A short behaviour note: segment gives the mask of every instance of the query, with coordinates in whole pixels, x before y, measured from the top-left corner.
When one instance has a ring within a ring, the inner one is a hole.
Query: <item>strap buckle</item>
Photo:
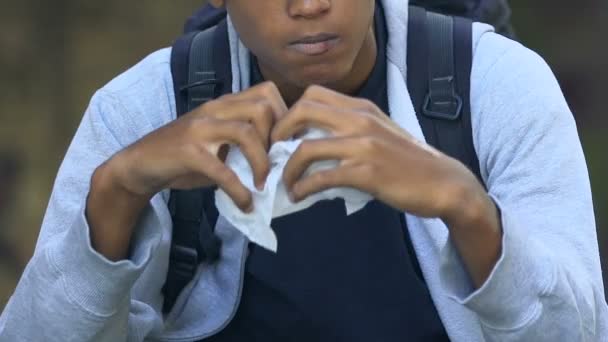
[[[433,78],[429,87],[429,91],[425,98],[422,110],[425,115],[434,118],[453,121],[458,119],[461,114],[463,106],[463,99],[456,93],[454,85],[454,77],[452,76]]]
[[[179,92],[184,92],[189,90],[193,88],[204,86],[213,86],[218,85],[222,83],[220,80],[213,78],[206,78],[208,79],[202,79],[202,80],[187,84],[179,88]],[[216,76],[212,75],[212,77]]]
[[[199,264],[199,260],[198,253],[195,249],[183,246],[177,245],[173,245],[170,252],[170,262],[175,267],[171,270],[179,277],[188,281],[193,278],[197,268]]]
[[[200,71],[194,73],[190,83],[180,88],[180,92],[187,92],[188,104],[188,111],[192,111],[197,107],[215,98],[216,96],[216,88],[221,87],[222,82],[216,78],[215,72],[211,71]]]
[[[195,273],[198,266],[198,252],[194,249],[174,244],[171,248],[170,255],[170,266],[168,272],[167,280],[163,287],[162,292],[164,296],[163,311],[165,313],[169,313],[181,291],[189,281],[193,279]]]

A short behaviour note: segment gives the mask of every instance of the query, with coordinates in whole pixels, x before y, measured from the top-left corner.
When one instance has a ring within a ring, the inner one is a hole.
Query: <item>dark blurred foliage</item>
[[[19,157],[13,152],[5,151],[0,153],[0,189],[3,191],[0,191],[0,226],[3,226],[3,218],[8,217],[8,212],[16,207],[14,201],[21,168]],[[24,265],[19,259],[17,249],[19,247],[11,243],[10,239],[2,235],[5,231],[0,229],[0,260],[8,261],[7,266],[9,270],[15,274],[19,274]]]
[[[152,51],[169,45],[181,29],[184,19],[205,1],[197,0],[132,2],[128,1],[25,0],[17,1],[2,0],[0,20],[0,309],[8,299],[27,260],[31,257],[42,218],[58,167],[90,97],[98,88]],[[605,257],[608,253],[608,181],[604,178],[608,173],[608,154],[603,150],[607,144],[608,112],[605,93],[608,80],[608,48],[606,44],[608,13],[608,1],[600,0],[567,1],[563,0],[512,0],[513,23],[520,41],[537,51],[548,61],[557,75],[575,115],[587,158],[592,182],[600,243]],[[608,269],[608,260],[603,268]]]

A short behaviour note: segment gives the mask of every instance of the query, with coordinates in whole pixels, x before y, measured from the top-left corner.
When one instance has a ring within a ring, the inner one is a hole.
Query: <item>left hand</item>
[[[274,127],[271,136],[272,142],[288,139],[311,127],[322,129],[331,133],[329,138],[303,141],[285,166],[283,177],[285,185],[296,202],[311,194],[333,187],[352,187],[363,191],[399,210],[421,217],[439,217],[445,223],[476,288],[481,287],[488,278],[500,256],[502,247],[502,231],[497,208],[483,187],[466,167],[458,161],[417,140],[394,123],[390,118],[371,102],[346,96],[318,86],[313,86],[308,89],[302,97]],[[303,176],[308,167],[314,162],[323,160],[339,160],[338,166],[333,169],[319,171]]]
[[[397,125],[373,103],[367,100],[349,97],[319,86],[311,86],[290,110],[284,118],[276,123],[271,134],[272,142],[288,139],[311,127],[322,129],[331,133],[329,138],[304,141],[294,153],[285,168],[283,177],[286,186],[291,192],[294,201],[298,201],[316,192],[335,187],[352,187],[363,191],[397,209],[422,217],[438,217],[450,220],[460,209],[455,207],[467,194],[485,190],[470,171],[458,161],[417,140]],[[319,171],[303,177],[304,173],[312,163],[320,160],[339,160],[339,165],[333,169]]]

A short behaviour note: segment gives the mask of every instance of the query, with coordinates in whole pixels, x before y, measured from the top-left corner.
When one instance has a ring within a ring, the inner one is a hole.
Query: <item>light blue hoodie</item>
[[[449,239],[446,226],[439,219],[422,219],[405,213],[413,244],[431,294],[447,332],[453,341],[608,341],[608,308],[604,297],[589,179],[574,120],[553,74],[541,58],[521,45],[492,33],[490,27],[476,23],[474,30],[474,59],[471,84],[473,138],[482,174],[490,194],[501,208],[504,233],[502,255],[486,283],[478,290],[473,289]],[[34,254],[0,319],[0,341],[195,341],[216,332],[227,324],[238,306],[247,241],[220,216],[216,229],[224,244],[220,262],[215,266],[201,265],[194,281],[187,286],[169,316],[163,318],[161,289],[166,277],[172,225],[167,206],[168,192],[164,191],[153,198],[138,224],[130,259],[112,264],[91,248],[84,207],[93,170],[112,155],[148,133],[175,119],[174,99],[170,69],[170,49],[165,49],[151,55],[98,91],[93,97],[59,171]],[[387,78],[391,116],[399,125],[419,139],[424,140],[406,89],[407,0],[383,0],[389,33]],[[234,92],[248,85],[248,55],[232,25],[230,31]]]

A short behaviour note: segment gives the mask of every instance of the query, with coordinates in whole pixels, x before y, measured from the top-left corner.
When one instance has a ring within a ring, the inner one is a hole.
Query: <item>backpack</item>
[[[410,5],[412,5],[426,8],[427,10],[453,16],[459,16],[469,18],[474,21],[486,23],[493,25],[496,32],[510,38],[516,38],[510,22],[511,14],[510,6],[506,0],[410,0]]]
[[[487,13],[494,13],[498,4],[502,10],[492,17],[501,19],[497,23],[505,35],[512,33],[508,24],[509,12],[505,1],[462,1],[418,0],[411,3],[424,6],[410,6],[408,32],[418,32],[408,35],[407,65],[417,67],[408,67],[407,84],[416,114],[427,142],[444,153],[460,161],[470,169],[483,184],[480,174],[478,159],[473,144],[470,111],[470,76],[472,64],[472,20],[485,20]],[[194,14],[185,24],[185,34],[176,40],[172,49],[171,66],[178,117],[215,98],[231,92],[232,81],[226,12],[207,5]],[[200,262],[213,263],[220,257],[221,241],[213,232],[218,215],[214,202],[214,187],[190,190],[171,190],[169,209],[172,217],[173,229],[167,278],[162,290],[164,296],[163,313],[169,313],[183,289],[193,279]],[[428,12],[426,8],[444,13]]]

